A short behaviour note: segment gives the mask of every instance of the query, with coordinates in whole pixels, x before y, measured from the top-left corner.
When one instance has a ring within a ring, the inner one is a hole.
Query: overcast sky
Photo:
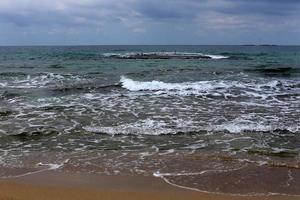
[[[102,44],[300,44],[300,0],[0,0],[0,45],[40,45],[47,44],[51,45]]]

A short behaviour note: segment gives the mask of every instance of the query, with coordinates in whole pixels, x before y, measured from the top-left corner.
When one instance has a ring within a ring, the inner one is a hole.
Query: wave
[[[249,69],[245,70],[247,72],[260,74],[267,77],[283,77],[298,76],[298,74],[300,71],[298,68],[289,67],[279,66],[271,66],[261,65],[263,66],[259,66],[253,69]]]
[[[50,137],[59,135],[59,132],[57,130],[53,130],[45,128],[45,130],[40,130],[28,131],[24,131],[20,133],[8,135],[11,137],[22,140],[31,139],[37,138],[36,139],[44,137]]]
[[[167,83],[160,81],[144,81],[146,82],[139,81],[135,81],[131,79],[124,76],[121,76],[121,78],[120,82],[122,83],[122,87],[127,89],[130,91],[180,91],[184,92],[185,91],[189,93],[192,92],[200,92],[207,91],[218,88],[226,88],[230,87],[223,81],[203,81],[195,82],[173,83]]]
[[[20,78],[21,77],[12,77],[8,80],[1,80],[0,84],[0,88],[15,88],[19,89],[38,88],[45,88],[51,86],[55,87],[56,86],[60,86],[66,83],[72,83],[76,82],[76,83],[80,82],[81,83],[86,82],[88,81],[84,78],[77,75],[65,74],[45,73],[41,73],[43,74],[35,75],[28,75],[24,77]]]
[[[14,114],[14,111],[1,108],[0,113],[0,117],[6,117],[11,115]]]
[[[250,121],[246,122],[246,120],[238,119],[220,124],[209,124],[205,123],[199,124],[198,122],[178,120],[169,121],[159,120],[149,118],[147,119],[139,120],[133,123],[126,123],[114,126],[91,125],[83,126],[82,128],[85,132],[98,134],[111,135],[125,135],[148,136],[173,135],[190,135],[222,134],[226,133],[233,134],[246,134],[249,139],[256,137],[255,133],[263,133],[277,135],[282,137],[291,136],[299,137],[300,129],[300,125],[276,124],[272,124]],[[47,127],[43,128],[38,128],[31,130],[22,130],[21,132],[12,134],[8,133],[0,134],[0,137],[8,137],[17,140],[26,140],[56,137],[64,132]],[[63,108],[53,108],[58,110]]]
[[[271,96],[274,97],[282,95],[287,96],[285,97],[293,96],[297,91],[299,84],[297,81],[277,80],[261,80],[264,82],[258,82],[254,81],[246,82],[237,81],[221,80],[201,81],[195,82],[169,83],[155,80],[151,81],[136,81],[122,75],[120,80],[122,87],[128,90],[133,92],[142,91],[151,91],[157,94],[184,95],[204,95],[214,97],[233,97],[231,98],[240,97],[250,97],[266,99],[266,98]]]
[[[0,77],[16,77],[23,76],[27,76],[27,74],[22,72],[2,72],[1,74],[0,72]]]
[[[17,97],[21,97],[23,95],[14,92],[8,91],[4,91],[4,92],[0,94],[0,99],[12,99]]]
[[[269,55],[265,53],[250,53],[234,52],[222,52],[221,55],[227,56],[232,60],[253,60],[257,57],[264,57]]]
[[[126,135],[165,135],[174,133],[174,130],[165,126],[168,125],[164,122],[156,121],[149,119],[145,120],[141,120],[131,124],[125,124],[117,126],[111,127],[91,126],[89,126],[83,127],[84,130],[90,132],[95,133],[99,133],[111,135],[119,135],[117,134]]]
[[[115,53],[107,53],[101,54],[105,57],[123,59],[170,59],[174,58],[179,59],[213,59],[211,60],[225,59],[229,58],[228,56],[218,55],[204,54],[200,53],[184,52],[148,52],[144,53],[133,52],[129,53],[125,53],[123,54]]]
[[[61,69],[65,68],[63,65],[59,64],[52,64],[48,66],[48,68],[57,69]]]
[[[275,125],[271,125],[263,124],[258,122],[246,123],[242,121],[237,122],[235,121],[231,122],[227,122],[223,124],[217,125],[204,125],[202,126],[190,124],[188,126],[184,123],[176,123],[176,126],[172,127],[169,123],[150,119],[140,120],[134,123],[124,124],[116,126],[107,127],[99,126],[86,126],[82,128],[87,132],[94,133],[112,135],[148,135],[152,136],[165,135],[194,134],[213,133],[221,133],[223,132],[232,134],[247,133],[275,133],[284,135],[289,134],[295,134],[300,132],[300,126]]]
[[[299,133],[300,129],[300,126],[294,125],[296,126],[289,126],[269,125],[263,124],[256,122],[250,122],[246,123],[241,121],[242,122],[229,122],[224,124],[211,126],[206,129],[208,131],[226,132],[233,133],[253,132],[269,132],[288,133]]]

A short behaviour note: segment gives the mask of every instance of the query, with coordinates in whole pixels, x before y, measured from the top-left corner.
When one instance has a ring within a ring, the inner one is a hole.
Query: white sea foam
[[[13,176],[1,177],[2,178],[15,178],[22,177],[30,175],[37,174],[42,172],[55,170],[59,169],[69,162],[69,159],[66,159],[66,160],[59,164],[49,163],[45,164],[43,163],[37,163],[36,166],[40,166],[41,167],[46,166],[47,168],[31,172],[26,172],[28,173]]]
[[[2,82],[4,83],[0,83],[0,87],[6,87],[7,86],[7,82]]]
[[[293,82],[273,80],[260,80],[260,82],[243,82],[239,81],[219,80],[202,81],[192,82],[170,83],[155,80],[151,81],[137,81],[129,78],[125,76],[121,76],[120,80],[122,87],[130,91],[152,91],[156,94],[166,94],[164,93],[175,95],[205,95],[218,96],[231,97],[251,97],[255,98],[266,99],[273,96],[284,94],[289,95],[289,93],[296,93],[300,91],[292,86],[298,83]],[[231,91],[237,91],[240,93],[238,94]],[[285,93],[282,92],[284,89]]]
[[[218,55],[204,54],[204,56],[208,56],[212,59],[227,59],[230,57],[226,56]]]
[[[260,120],[260,121],[255,120],[255,118],[247,120],[243,119],[240,117],[231,121],[218,125],[212,125],[207,127],[207,131],[227,131],[231,133],[252,132],[271,132],[277,130],[287,130],[291,132],[296,133],[300,131],[300,126],[296,124],[297,125],[284,125],[276,123],[269,124],[266,120],[266,122]]]
[[[222,170],[207,170],[199,172],[191,173],[166,173],[154,172],[153,175],[155,177],[160,178],[170,185],[176,187],[183,189],[199,192],[211,194],[227,195],[232,196],[236,196],[245,197],[249,196],[254,197],[258,197],[265,196],[263,197],[270,196],[282,196],[299,197],[300,195],[296,195],[283,193],[268,192],[262,193],[253,192],[245,193],[228,193],[217,191],[213,192],[205,190],[191,186],[190,187],[183,185],[175,183],[168,178],[169,177],[184,176],[200,176],[204,174],[211,173],[225,173],[235,171],[237,171],[242,169],[246,166],[242,166],[242,167],[234,169]],[[290,170],[288,173],[288,179],[286,183],[287,186],[290,186],[290,184],[294,179]]]
[[[54,170],[58,169],[64,165],[62,164],[48,164],[38,163],[37,166],[46,166],[49,168],[46,170]]]
[[[29,75],[24,78],[20,79],[21,78],[14,78],[11,80],[7,80],[4,82],[0,83],[0,89],[1,87],[14,88],[43,88],[48,86],[49,85],[56,86],[64,83],[65,82],[82,81],[86,81],[86,80],[76,75],[66,74],[65,75],[59,74],[49,73],[45,73],[37,76],[33,76]]]
[[[90,126],[83,127],[86,131],[90,132],[99,133],[103,133],[113,135],[122,134],[126,135],[130,134],[141,135],[157,135],[170,134],[175,132],[171,129],[166,127],[166,123],[149,119],[145,119],[147,120],[141,120],[131,124],[125,124],[117,126],[110,127]]]
[[[221,89],[225,89],[231,86],[222,81],[203,81],[195,82],[173,83],[167,83],[160,81],[144,81],[146,82],[139,81],[135,81],[131,79],[121,75],[121,79],[122,87],[127,89],[131,91],[147,91],[145,90],[154,91],[177,91],[187,93],[196,93],[208,91],[218,88]]]
[[[130,52],[126,53],[107,53],[101,54],[105,57],[115,57],[124,58],[128,58],[139,55],[151,56],[153,55],[162,56],[166,56],[171,58],[174,57],[178,58],[182,57],[186,57],[193,58],[193,57],[197,58],[202,56],[205,57],[210,57],[208,58],[215,60],[222,59],[226,59],[230,58],[228,56],[218,55],[207,54],[192,52]]]

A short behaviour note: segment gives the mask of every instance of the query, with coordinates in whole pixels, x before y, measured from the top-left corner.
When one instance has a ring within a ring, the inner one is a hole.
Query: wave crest
[[[196,95],[212,97],[237,98],[235,97],[249,97],[265,99],[269,97],[276,98],[283,95],[287,97],[291,97],[298,93],[298,87],[299,83],[294,81],[266,80],[241,82],[241,81],[218,80],[202,81],[192,82],[172,83],[168,83],[160,81],[155,80],[151,81],[136,81],[126,77],[127,76],[121,76],[120,82],[122,87],[128,90],[133,92],[144,91],[151,91],[157,94],[184,95]]]
[[[103,56],[105,57],[123,59],[170,59],[174,58],[179,59],[210,59],[215,60],[222,59],[226,59],[230,58],[228,56],[218,55],[204,54],[200,53],[188,52],[145,52],[140,53],[136,52],[131,52],[129,53],[120,54],[112,53],[104,53]]]
[[[135,81],[131,79],[124,76],[121,76],[121,78],[120,82],[122,83],[122,87],[129,90],[130,91],[178,91],[196,92],[207,91],[218,88],[224,88],[222,89],[229,87],[228,85],[221,81],[217,82],[218,81],[203,81],[195,82],[173,83],[167,83],[160,81],[152,80],[154,81],[144,81],[146,82],[139,81]]]

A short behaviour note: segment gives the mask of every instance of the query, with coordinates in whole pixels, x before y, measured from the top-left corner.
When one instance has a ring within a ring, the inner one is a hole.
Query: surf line
[[[43,169],[36,171],[30,172],[23,174],[14,176],[10,176],[2,177],[0,179],[7,179],[14,178],[18,178],[30,175],[36,174],[47,171],[56,170],[62,167],[63,165],[68,163],[70,159],[67,159],[60,164],[48,164],[38,163],[35,165],[40,166],[48,166],[48,168]]]
[[[203,193],[220,195],[239,196],[244,197],[254,196],[252,197],[259,196],[285,196],[296,197],[300,197],[300,195],[296,195],[280,193],[274,193],[270,192],[266,193],[253,193],[241,194],[237,194],[221,192],[212,192],[203,190],[196,188],[184,186],[173,183],[165,177],[178,176],[186,176],[201,175],[212,172],[227,172],[236,171],[241,169],[245,167],[246,166],[243,166],[241,167],[229,170],[205,170],[200,172],[190,173],[166,173],[154,172],[153,175],[155,177],[160,178],[165,182],[170,185],[179,188],[189,190]]]

